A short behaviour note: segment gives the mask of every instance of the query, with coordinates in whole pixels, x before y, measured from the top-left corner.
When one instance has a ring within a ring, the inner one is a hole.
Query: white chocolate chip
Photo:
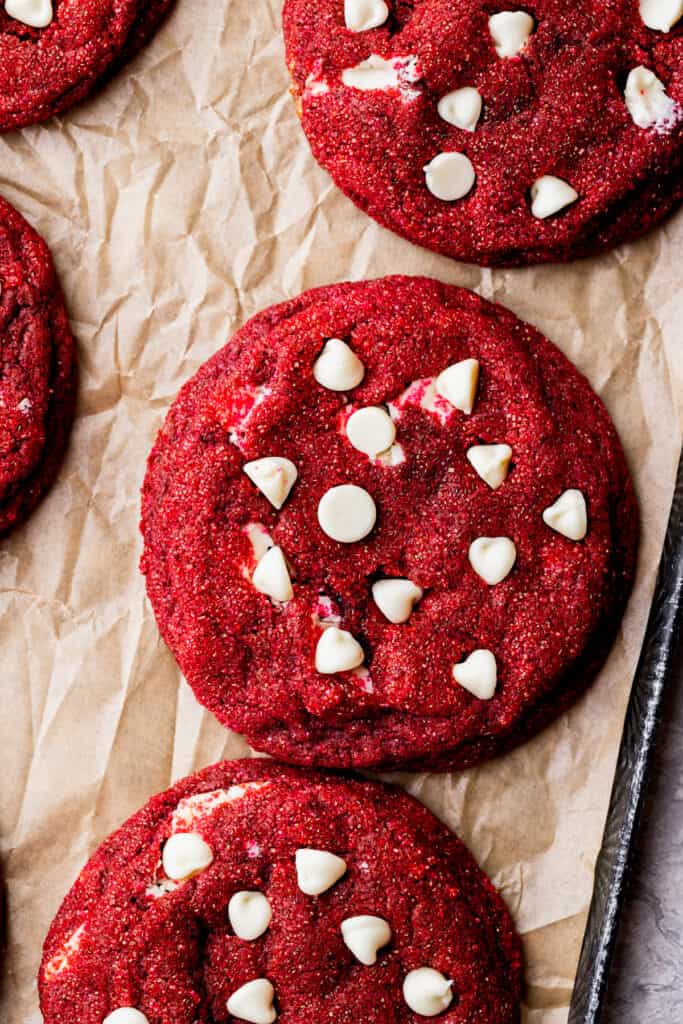
[[[49,25],[53,19],[53,8],[51,0],[5,0],[5,10],[9,16],[31,27],[38,28],[43,28]]]
[[[358,357],[344,341],[333,337],[327,341],[313,368],[313,375],[317,382],[329,390],[341,392],[351,390],[360,384],[364,377],[365,371],[364,365]]]
[[[295,859],[298,886],[303,893],[310,896],[317,896],[330,889],[347,871],[346,862],[341,858],[329,852],[306,848],[296,850]]]
[[[494,696],[497,682],[497,666],[495,657],[491,651],[484,649],[474,650],[465,661],[453,666],[453,676],[457,683],[480,700],[489,700]]]
[[[507,476],[512,455],[512,448],[506,444],[498,445],[480,445],[469,448],[467,452],[468,460],[478,475],[491,489],[495,490],[499,488],[505,480]]]
[[[437,378],[435,384],[437,393],[456,408],[468,414],[472,412],[478,387],[480,366],[478,360],[469,358],[447,367]]]
[[[256,891],[241,891],[236,893],[231,897],[228,908],[228,914],[231,926],[237,937],[246,941],[252,941],[263,935],[268,928],[272,918],[272,911],[269,901],[263,893]]]
[[[249,982],[239,988],[227,1001],[227,1009],[229,1014],[251,1024],[273,1024],[277,1017],[273,1004],[275,993],[272,983],[263,977]]]
[[[276,509],[281,509],[285,502],[298,476],[296,466],[288,459],[280,457],[265,457],[245,464],[242,469],[249,478]]]
[[[374,457],[390,448],[396,437],[396,428],[388,413],[380,407],[368,407],[357,410],[349,418],[346,425],[346,434],[352,446],[370,457]]]
[[[503,537],[490,538],[482,537],[474,541],[469,547],[469,561],[475,572],[489,585],[496,585],[506,578],[512,570],[516,560],[516,548],[514,544],[509,538]]]
[[[257,590],[278,602],[284,603],[292,600],[294,595],[288,567],[282,550],[278,545],[268,550],[260,560],[252,576],[252,583]]]
[[[683,0],[640,0],[640,15],[645,25],[652,29],[668,33],[683,15]]]
[[[423,590],[409,579],[384,579],[372,584],[372,597],[382,614],[391,622],[395,624],[405,623],[411,617],[415,604],[423,597]]]
[[[677,118],[677,105],[673,99],[666,94],[664,84],[652,71],[642,66],[638,66],[629,73],[625,89],[625,101],[632,119],[637,126],[643,128],[657,127],[664,130],[674,125]]]
[[[579,197],[575,189],[565,181],[552,175],[544,175],[535,181],[531,187],[530,192],[532,202],[531,209],[533,216],[539,219],[546,219],[575,202]]]
[[[319,639],[316,647],[315,660],[316,671],[322,674],[334,674],[338,672],[350,671],[362,665],[365,655],[362,647],[349,632],[333,626],[324,630]]]
[[[555,531],[573,541],[579,541],[585,538],[588,528],[587,509],[585,499],[581,491],[576,489],[569,489],[564,492],[554,504],[544,510],[543,517],[545,524]]]
[[[511,58],[520,53],[526,44],[534,29],[534,20],[528,13],[521,11],[504,11],[491,16],[488,21],[489,29],[498,56],[504,58]]]
[[[383,25],[387,19],[389,10],[384,0],[345,0],[344,9],[346,27],[353,32],[363,32]]]
[[[476,176],[473,165],[467,156],[461,153],[453,152],[444,152],[437,155],[423,168],[427,187],[432,194],[437,198],[444,201],[453,201],[464,197],[470,192],[474,185]]]
[[[450,124],[470,132],[474,132],[480,118],[482,109],[482,98],[479,92],[473,87],[463,87],[448,93],[441,98],[437,108],[439,115],[443,120]]]
[[[108,1014],[101,1024],[149,1024],[149,1021],[145,1014],[138,1010],[130,1007],[121,1007]]]
[[[319,503],[317,512],[319,524],[327,536],[341,543],[354,543],[366,537],[373,530],[376,520],[376,508],[374,500],[363,488],[350,484],[334,486],[325,493]]]
[[[196,833],[178,833],[169,837],[164,846],[162,857],[162,863],[164,871],[167,877],[175,881],[185,880],[203,871],[210,866],[213,861],[213,852],[206,842]]]
[[[377,916],[361,915],[345,919],[342,923],[341,930],[343,939],[346,946],[359,961],[366,966],[374,965],[377,961],[377,954],[379,950],[390,942],[392,937],[392,931],[387,921]]]
[[[437,971],[427,966],[408,972],[403,985],[403,994],[405,1001],[412,1011],[420,1015],[430,1017],[438,1015],[448,1008],[452,1000],[452,988],[453,982]]]
[[[413,87],[420,77],[417,58],[414,54],[386,59],[376,54],[371,54],[367,59],[352,67],[344,69],[341,76],[342,82],[345,86],[362,91],[368,91],[398,89],[404,99],[415,99],[420,93]]]

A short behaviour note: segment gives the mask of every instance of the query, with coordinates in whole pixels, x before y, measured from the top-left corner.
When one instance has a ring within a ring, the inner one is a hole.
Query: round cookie
[[[445,1024],[515,1024],[521,990],[520,945],[504,903],[460,841],[420,804],[397,789],[348,778],[310,774],[255,759],[218,764],[184,780],[152,800],[98,849],[66,898],[47,936],[38,980],[45,1024],[185,1024],[239,1020],[267,1024],[313,1024],[324,1019],[367,1024],[408,1024],[432,1015]]]
[[[24,520],[53,481],[61,463],[74,413],[76,386],[75,342],[72,336],[50,253],[45,243],[14,208],[0,198],[0,537]]]
[[[381,224],[419,245],[455,258],[484,265],[516,265],[566,260],[597,253],[641,235],[678,205],[683,195],[683,8],[678,0],[532,0],[523,4],[436,0],[418,3],[393,0],[286,0],[284,7],[286,54],[298,110],[314,155],[346,195]]]
[[[562,710],[591,679],[609,648],[629,591],[636,547],[637,517],[632,487],[615,431],[600,400],[560,352],[534,329],[472,293],[423,278],[392,277],[314,290],[256,316],[181,389],[151,454],[143,490],[143,569],[159,627],[196,695],[223,723],[246,734],[255,747],[287,761],[341,767],[466,766],[521,742]],[[358,411],[375,409],[361,431],[351,426]],[[389,450],[370,452],[389,438]]]
[[[146,43],[172,5],[173,0],[65,0],[7,0],[0,4],[0,131],[8,131],[40,122],[65,111],[89,94],[116,71]]]

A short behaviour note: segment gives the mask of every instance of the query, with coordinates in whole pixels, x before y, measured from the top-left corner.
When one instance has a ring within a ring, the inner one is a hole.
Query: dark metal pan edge
[[[599,1024],[602,1018],[607,984],[617,933],[632,850],[645,796],[648,771],[655,743],[663,695],[671,675],[677,634],[683,618],[683,452],[679,464],[671,511],[648,623],[628,706],[602,845],[596,864],[594,888],[568,1020],[568,1024]]]

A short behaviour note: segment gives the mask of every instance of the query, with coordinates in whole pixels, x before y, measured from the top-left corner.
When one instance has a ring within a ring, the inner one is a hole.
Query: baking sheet
[[[666,714],[666,700],[670,704],[676,684],[677,657],[683,613],[683,452],[677,474],[673,501],[643,646],[630,696],[601,849],[596,865],[594,890],[570,1010],[570,1024],[600,1024],[607,1004],[605,999],[631,862],[635,853],[650,772],[661,722]],[[667,832],[668,846],[677,846]]]
[[[178,0],[176,10],[147,51],[103,93],[57,122],[0,139],[0,190],[39,229],[53,249],[79,344],[81,389],[73,442],[58,484],[27,526],[0,546],[0,648],[3,666],[0,712],[0,843],[9,889],[9,942],[0,997],[0,1019],[7,1024],[39,1024],[35,979],[42,939],[63,895],[96,845],[149,797],[181,775],[249,748],[200,709],[159,638],[139,574],[138,497],[147,451],[179,387],[251,314],[311,286],[396,272],[431,274],[503,303],[547,333],[580,368],[605,399],[624,441],[643,509],[643,542],[636,590],[611,660],[591,693],[543,735],[505,759],[456,776],[395,776],[457,831],[505,894],[524,938],[527,961],[525,1024],[565,1024],[582,939],[631,679],[641,643],[671,499],[683,424],[683,295],[680,291],[681,214],[653,236],[600,259],[574,265],[517,271],[484,271],[428,254],[378,228],[337,191],[311,158],[287,90],[278,0]]]

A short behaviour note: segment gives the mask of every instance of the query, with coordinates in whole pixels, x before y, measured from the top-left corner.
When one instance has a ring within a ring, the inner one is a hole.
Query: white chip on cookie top
[[[413,55],[397,56],[386,59],[376,54],[371,54],[368,58],[356,65],[343,70],[341,75],[342,83],[347,87],[364,91],[389,90],[398,89],[403,99],[409,100],[417,98],[420,94],[414,86],[420,76],[417,63],[417,57]]]
[[[498,57],[507,58],[514,57],[522,51],[534,30],[534,20],[526,11],[503,11],[491,16],[488,21],[489,29]]]
[[[587,508],[585,499],[581,491],[577,489],[568,489],[554,503],[543,511],[543,520],[547,526],[571,540],[576,541],[583,540],[587,534],[588,524]]]
[[[298,848],[295,854],[295,863],[298,887],[305,894],[311,896],[320,895],[328,890],[347,873],[347,865],[345,860],[338,856],[329,852],[310,848]]]
[[[435,384],[437,393],[444,398],[455,408],[467,414],[472,414],[477,392],[479,380],[480,365],[476,359],[469,358],[447,367],[437,378]]]
[[[531,187],[530,192],[532,202],[531,209],[532,215],[538,219],[545,219],[559,212],[576,201],[580,197],[575,189],[567,182],[553,175],[544,175],[537,179]]]
[[[5,11],[11,17],[30,27],[39,28],[47,27],[52,21],[54,16],[52,0],[5,0]]]
[[[366,966],[374,965],[377,961],[378,951],[389,943],[392,937],[392,930],[387,921],[382,918],[371,915],[360,915],[343,920],[341,930],[344,943],[358,961]]]
[[[233,993],[227,1001],[227,1009],[229,1014],[251,1024],[273,1024],[277,1017],[277,1013],[274,1007],[275,990],[271,982],[264,978],[258,978],[246,983]]]
[[[257,590],[277,602],[284,603],[291,601],[294,595],[289,569],[282,549],[278,546],[274,546],[265,553],[258,563],[252,577],[252,583]]]
[[[270,903],[265,895],[258,891],[244,891],[237,892],[231,897],[228,907],[228,915],[230,923],[237,937],[246,941],[253,941],[263,935],[268,928],[272,918],[272,911]]]
[[[454,126],[470,132],[474,132],[480,118],[482,110],[482,98],[479,92],[473,87],[462,87],[448,93],[441,98],[437,107],[439,116],[448,123]]]
[[[467,458],[479,477],[493,490],[498,489],[507,477],[512,456],[512,448],[506,444],[497,444],[495,445],[481,445],[473,446],[467,450]]]
[[[489,700],[494,696],[497,683],[497,664],[494,654],[488,649],[478,649],[473,652],[463,661],[453,666],[452,674],[456,682],[480,700]]]
[[[445,977],[441,972],[429,967],[422,967],[408,973],[403,983],[403,994],[405,1001],[412,1011],[422,1016],[433,1017],[445,1011],[452,1002],[453,994],[452,990],[453,982]]]
[[[107,1015],[101,1024],[150,1024],[146,1015],[137,1009],[130,1007],[120,1007]]]
[[[362,32],[382,26],[387,20],[389,13],[388,5],[382,0],[344,0],[344,13],[346,27],[353,32]]]
[[[347,343],[340,339],[330,338],[325,344],[313,367],[313,375],[318,383],[329,390],[341,392],[350,390],[358,386],[363,380],[365,373],[364,365]]]
[[[423,595],[423,590],[409,579],[396,579],[385,579],[375,582],[372,587],[372,596],[375,603],[386,619],[395,624],[401,624],[407,622],[411,617],[414,607],[421,599]]]
[[[657,31],[666,32],[670,31],[683,15],[683,0],[640,0],[640,14],[643,21],[646,26]]]
[[[517,555],[516,548],[512,540],[506,537],[480,537],[471,544],[469,550],[469,561],[475,572],[487,583],[493,586],[503,581],[509,574],[514,566]]]
[[[362,665],[365,657],[363,649],[350,632],[333,626],[324,630],[317,643],[315,655],[315,665],[317,673],[329,675],[355,669]]]
[[[374,500],[364,488],[351,484],[343,484],[329,489],[320,500],[318,507],[318,520],[321,528],[327,536],[336,541],[348,544],[359,541],[366,537],[374,528],[377,514]]]
[[[171,832],[190,830],[201,821],[212,815],[220,808],[234,804],[242,800],[248,795],[270,788],[272,782],[262,780],[235,784],[226,789],[213,790],[194,794],[181,800],[174,811],[171,820]]]
[[[162,854],[162,866],[167,877],[175,881],[186,880],[202,872],[212,864],[214,857],[212,849],[199,834],[191,833],[177,833],[169,837],[164,846]]]
[[[628,76],[625,88],[625,102],[631,118],[638,127],[645,129],[653,127],[660,131],[665,131],[674,127],[678,119],[683,116],[683,112],[673,99],[667,95],[664,85],[654,72],[641,65],[631,70]]]
[[[433,158],[424,168],[425,180],[428,190],[437,198],[443,201],[454,201],[462,198],[470,192],[475,184],[476,174],[472,163],[465,154],[454,152],[442,152]]]
[[[298,475],[297,469],[293,462],[285,457],[269,456],[246,463],[243,467],[243,471],[275,508],[280,511],[286,501]]]
[[[390,449],[396,438],[396,427],[385,409],[377,406],[372,406],[359,409],[352,413],[346,424],[346,434],[353,447],[372,458]]]

